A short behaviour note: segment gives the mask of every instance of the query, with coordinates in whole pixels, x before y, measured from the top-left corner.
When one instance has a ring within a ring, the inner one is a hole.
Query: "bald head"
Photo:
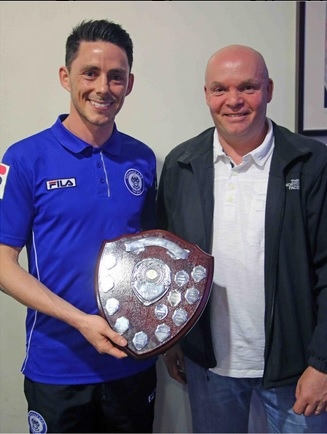
[[[273,82],[270,78],[264,58],[259,52],[249,47],[241,45],[231,45],[221,49],[212,55],[208,61],[205,73],[205,91],[206,101],[218,132],[220,142],[227,153],[229,149],[237,150],[237,158],[243,155],[261,144],[267,132],[266,112],[267,104],[271,101],[273,92]]]
[[[216,52],[209,58],[206,69],[205,74],[205,81],[207,85],[211,70],[224,65],[229,66],[235,64],[246,63],[250,64],[255,67],[257,74],[263,79],[268,79],[269,75],[267,67],[265,61],[263,57],[259,52],[252,48],[247,46],[241,45],[230,45],[221,49]]]

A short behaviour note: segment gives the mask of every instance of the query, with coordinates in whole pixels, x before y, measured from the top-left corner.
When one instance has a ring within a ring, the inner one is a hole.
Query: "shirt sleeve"
[[[2,198],[0,200],[0,242],[14,247],[23,247],[26,243],[31,233],[31,229],[34,211],[30,178],[31,172],[28,168],[24,168],[19,159],[15,157],[15,153],[10,147],[3,157],[2,166],[6,167],[6,176],[2,176],[1,183]]]

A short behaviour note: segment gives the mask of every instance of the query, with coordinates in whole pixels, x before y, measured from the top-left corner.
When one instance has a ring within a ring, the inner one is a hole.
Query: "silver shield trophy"
[[[104,241],[101,247],[97,263],[95,284],[97,301],[100,313],[114,330],[125,337],[128,343],[122,350],[137,359],[142,359],[165,352],[186,334],[200,317],[207,303],[211,291],[213,275],[214,259],[194,244],[190,244],[172,233],[162,230],[151,230],[123,236],[111,241]]]

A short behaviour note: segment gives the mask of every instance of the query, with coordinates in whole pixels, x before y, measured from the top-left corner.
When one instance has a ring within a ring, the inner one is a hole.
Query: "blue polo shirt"
[[[147,145],[117,130],[116,125],[109,140],[100,148],[94,148],[68,131],[61,123],[67,115],[61,115],[52,127],[12,145],[3,156],[2,177],[2,191],[0,203],[0,243],[16,247],[26,246],[30,273],[46,285],[49,289],[81,310],[90,314],[98,314],[94,285],[97,258],[103,241],[155,227],[156,161],[154,153]],[[141,371],[154,364],[155,358],[139,361],[129,357],[119,360],[111,356],[99,354],[77,330],[56,319],[28,308],[26,322],[26,356],[22,368],[24,375],[35,381],[52,384],[80,384],[101,382],[121,378]]]

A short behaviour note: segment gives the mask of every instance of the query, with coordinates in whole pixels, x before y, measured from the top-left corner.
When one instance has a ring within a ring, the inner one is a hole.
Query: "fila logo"
[[[76,187],[76,179],[74,178],[66,178],[68,179],[63,179],[51,180],[46,182],[47,190],[52,190],[60,188],[67,188]]]

